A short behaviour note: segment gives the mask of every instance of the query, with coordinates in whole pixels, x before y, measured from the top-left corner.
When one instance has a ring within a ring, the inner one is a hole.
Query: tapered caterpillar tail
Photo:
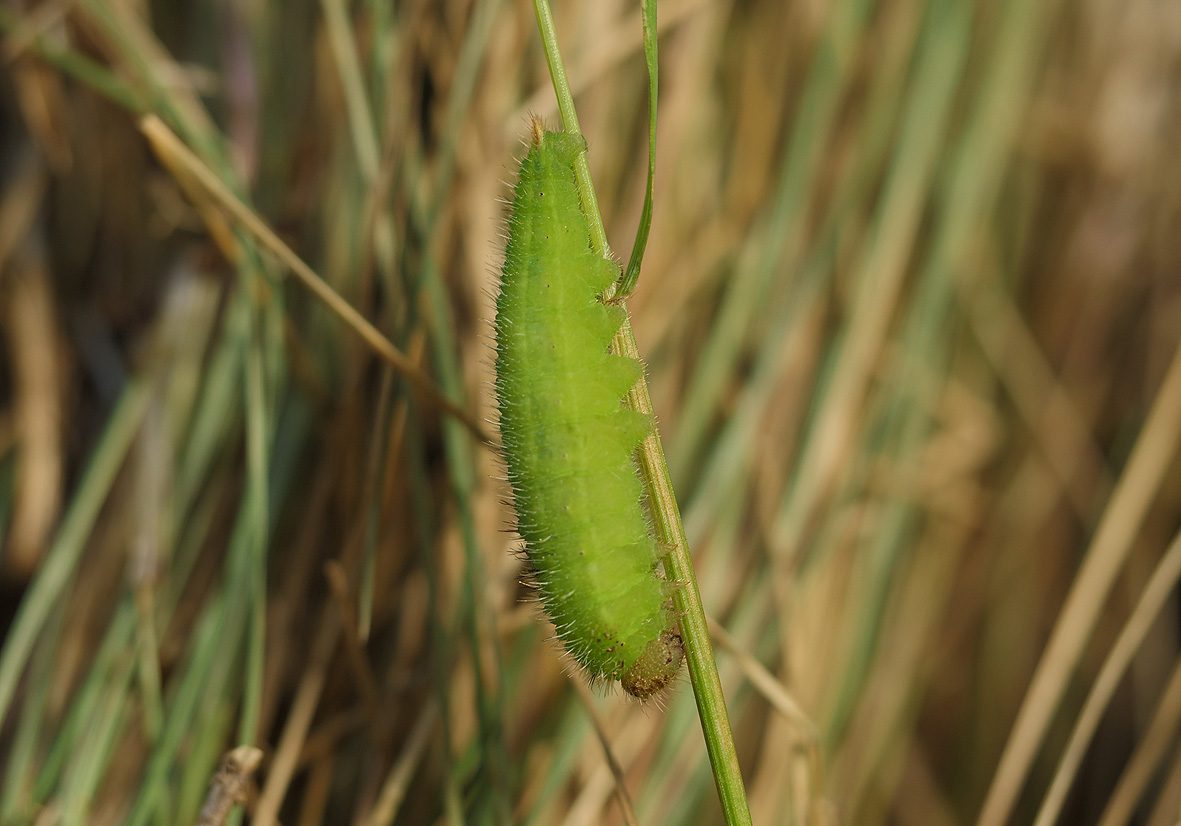
[[[593,680],[619,681],[631,695],[642,699],[662,691],[679,673],[683,650],[671,596],[672,585],[661,576],[660,556],[642,507],[642,487],[634,460],[635,451],[652,426],[651,418],[624,407],[623,398],[643,373],[638,361],[609,353],[610,340],[624,321],[623,309],[600,300],[618,274],[614,264],[591,251],[589,226],[577,189],[573,163],[586,146],[580,137],[564,132],[547,132],[534,120],[531,144],[523,160],[513,199],[506,256],[496,310],[496,386],[503,450],[518,517],[518,526],[545,607],[566,649]]]

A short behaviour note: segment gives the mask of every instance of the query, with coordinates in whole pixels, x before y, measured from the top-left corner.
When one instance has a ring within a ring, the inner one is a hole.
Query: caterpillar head
[[[683,643],[680,633],[675,630],[666,630],[658,637],[650,642],[640,656],[628,671],[621,676],[622,687],[630,694],[640,700],[646,699],[660,692],[678,675],[683,657]]]

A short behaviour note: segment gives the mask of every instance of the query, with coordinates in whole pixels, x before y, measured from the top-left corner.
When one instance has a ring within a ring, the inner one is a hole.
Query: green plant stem
[[[535,12],[552,82],[557,99],[563,130],[576,135],[582,135],[574,104],[572,94],[559,51],[555,26],[548,0],[534,0]],[[592,248],[605,258],[613,259],[597,202],[597,198],[590,175],[586,152],[581,152],[575,160],[575,174],[583,206],[589,220]]]
[[[648,76],[648,156],[645,192],[640,220],[627,267],[616,283],[613,296],[625,297],[631,294],[639,277],[652,222],[656,165],[657,112],[659,80],[657,0],[641,0],[642,12],[643,48]]]
[[[687,664],[717,789],[727,825],[752,823],[705,614],[688,545],[658,429],[654,427],[642,443],[639,458],[658,541],[668,550],[664,560],[666,575],[680,586],[675,591],[675,604],[679,614]],[[564,130],[581,135],[571,92],[559,52],[555,27],[547,0],[533,0]],[[606,258],[612,259],[584,153],[576,161],[575,171],[580,195],[590,226],[592,248]],[[625,321],[613,339],[612,350],[620,355],[640,360],[637,344],[625,306]],[[628,406],[648,416],[654,414],[646,378],[642,377],[628,394]]]
[[[640,467],[647,489],[658,540],[668,551],[664,558],[666,573],[678,586],[674,595],[680,622],[689,673],[717,788],[727,824],[751,824],[751,819],[724,696],[710,638],[707,621],[683,524],[658,429],[654,426],[640,447]],[[628,315],[613,342],[613,350],[623,356],[641,359]],[[646,378],[642,377],[628,394],[628,406],[646,415],[654,416]]]

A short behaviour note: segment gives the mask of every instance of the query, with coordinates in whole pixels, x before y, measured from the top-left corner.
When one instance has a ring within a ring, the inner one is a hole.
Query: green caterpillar
[[[602,296],[618,275],[615,265],[591,251],[589,225],[576,186],[574,162],[586,146],[582,138],[565,132],[546,132],[534,121],[532,144],[523,160],[513,198],[505,262],[496,307],[496,387],[502,443],[521,533],[543,604],[568,652],[594,680],[620,681],[627,693],[642,699],[661,691],[677,675],[684,652],[671,599],[672,584],[659,575],[660,557],[642,506],[642,489],[633,456],[653,425],[650,418],[626,408],[621,401],[643,373],[639,362],[609,353],[609,344],[625,318],[623,308],[602,302]]]

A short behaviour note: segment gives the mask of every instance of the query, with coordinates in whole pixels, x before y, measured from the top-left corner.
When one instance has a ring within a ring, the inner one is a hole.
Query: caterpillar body
[[[565,132],[546,132],[535,120],[531,145],[522,161],[511,210],[507,248],[495,313],[496,387],[503,451],[518,518],[517,526],[545,608],[565,648],[593,680],[619,681],[628,693],[642,699],[658,693],[677,675],[684,652],[671,599],[672,584],[660,575],[660,555],[645,514],[634,454],[653,425],[651,418],[626,408],[622,400],[643,373],[639,361],[611,354],[608,346],[624,320],[624,310],[601,299],[618,274],[614,264],[591,251],[589,226],[577,189],[573,163],[586,146],[582,138]]]

